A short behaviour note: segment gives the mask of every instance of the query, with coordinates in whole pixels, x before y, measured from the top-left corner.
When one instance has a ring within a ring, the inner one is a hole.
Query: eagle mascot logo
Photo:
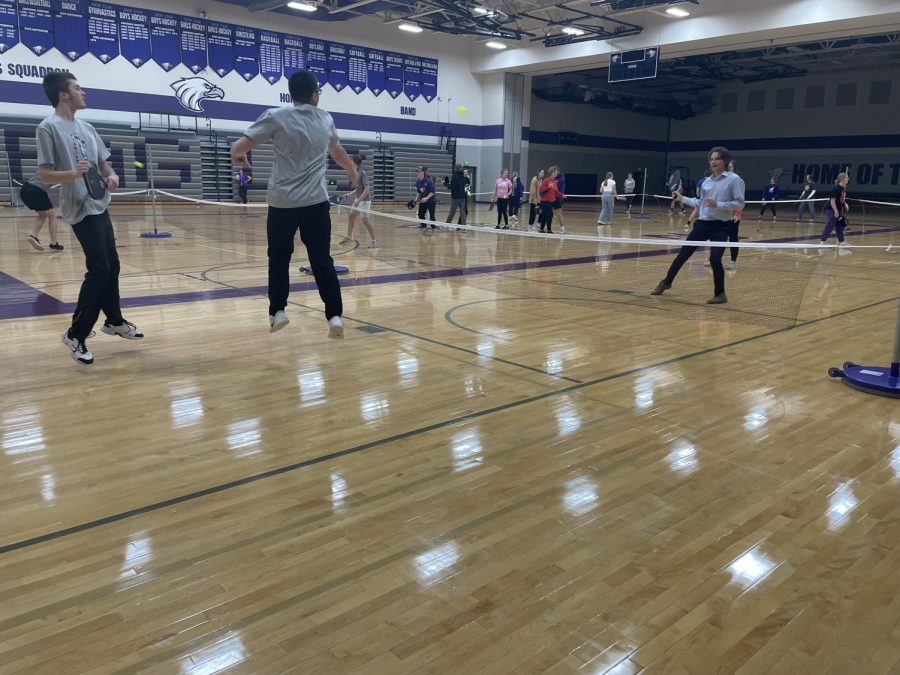
[[[223,99],[225,94],[223,90],[208,81],[202,77],[186,77],[173,82],[170,86],[174,91],[181,104],[186,108],[194,112],[203,112],[202,101],[208,99]]]

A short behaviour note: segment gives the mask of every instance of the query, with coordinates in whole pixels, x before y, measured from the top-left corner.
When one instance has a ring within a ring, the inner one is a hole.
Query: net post
[[[892,378],[896,378],[900,377],[900,299],[898,299],[898,308],[893,349],[890,370],[890,375]]]
[[[9,202],[6,208],[21,208],[25,205],[21,203],[18,192],[15,188],[12,176],[10,163],[8,154],[7,152],[6,165],[8,178],[9,194]]]
[[[151,200],[151,211],[153,226],[152,231],[144,232],[140,234],[140,238],[167,238],[171,237],[171,233],[167,232],[159,232],[157,226],[157,198],[155,186],[154,170],[151,145],[148,142],[147,149],[148,174],[150,186],[149,193]]]
[[[641,209],[640,214],[633,216],[632,215],[632,219],[639,220],[646,220],[650,218],[644,214],[646,191],[647,178],[648,168],[644,166],[643,173],[643,182],[641,198]]]
[[[900,398],[900,299],[898,299],[898,307],[894,341],[891,363],[888,367],[878,366],[863,366],[847,362],[840,368],[830,368],[828,372],[830,377],[841,379],[843,383],[852,388],[868,393],[895,398]]]

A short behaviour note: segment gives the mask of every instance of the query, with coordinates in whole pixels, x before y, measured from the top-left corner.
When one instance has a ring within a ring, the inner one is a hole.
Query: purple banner
[[[295,72],[306,69],[306,39],[298,36],[282,34],[283,54],[283,73],[285,78],[289,78]]]
[[[367,84],[367,70],[366,51],[363,47],[348,46],[348,84],[353,91],[358,94],[366,88]]]
[[[391,52],[385,53],[385,77],[386,89],[391,98],[397,99],[403,92],[404,87],[403,68],[404,59],[403,55]]]
[[[195,74],[206,68],[207,64],[206,25],[205,20],[185,17],[179,17],[181,62]]]
[[[235,71],[246,81],[250,81],[260,73],[260,48],[257,29],[234,26],[234,45],[233,50]]]
[[[103,63],[107,63],[119,55],[119,37],[117,19],[117,6],[98,2],[89,2],[88,7],[88,18],[89,52]]]
[[[421,58],[421,94],[429,103],[437,97],[438,60],[427,58]]]
[[[53,25],[50,0],[19,0],[18,5],[19,25],[21,42],[35,54],[40,55],[48,51],[54,46]]]
[[[347,46],[341,43],[331,42],[327,42],[328,64],[328,82],[336,91],[340,91],[348,86],[348,69]]]
[[[328,42],[316,39],[307,39],[307,69],[315,75],[320,87],[324,86],[328,81],[328,75],[327,71],[328,61]]]
[[[376,97],[385,90],[386,86],[385,77],[385,52],[375,49],[366,49],[367,67],[367,87]]]
[[[162,68],[168,72],[181,62],[180,45],[179,16],[161,12],[152,12],[150,16],[150,38],[152,59]]]
[[[140,9],[120,7],[118,13],[121,55],[130,63],[138,68],[148,62],[151,58],[151,49],[149,29],[149,15],[147,11]]]
[[[233,46],[234,34],[234,28],[231,24],[209,21],[207,25],[207,46],[209,66],[222,78],[232,71],[234,66]]]
[[[19,38],[18,17],[14,0],[0,0],[0,54],[15,46],[19,43]]]
[[[259,31],[259,60],[260,72],[269,84],[273,84],[281,79],[283,70],[282,51],[282,44],[280,34],[269,31]]]
[[[87,0],[53,0],[52,6],[53,14],[54,42],[56,49],[68,59],[73,62],[85,55],[88,51]]]

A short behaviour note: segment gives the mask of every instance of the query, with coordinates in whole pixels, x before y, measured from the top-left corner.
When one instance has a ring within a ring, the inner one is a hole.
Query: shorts
[[[553,204],[553,208],[554,210],[558,210],[562,208],[563,202],[562,198],[557,198]]]
[[[371,210],[372,206],[372,201],[370,200],[366,200],[368,201],[363,201],[358,203],[358,208],[366,211]],[[370,214],[363,214],[361,215],[367,216]]]
[[[54,208],[47,192],[40,188],[30,183],[26,182],[20,190],[20,196],[26,207],[33,211],[40,212],[48,211]]]

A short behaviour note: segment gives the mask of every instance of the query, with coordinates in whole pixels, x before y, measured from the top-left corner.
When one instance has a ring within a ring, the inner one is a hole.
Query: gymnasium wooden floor
[[[769,273],[774,287],[802,283],[797,325],[791,331],[706,315],[700,320],[603,302],[571,302],[498,291],[443,264],[470,258],[489,265],[516,261],[510,252],[471,244],[461,253],[453,231],[429,237],[387,224],[379,255],[335,246],[336,262],[351,266],[354,284],[344,289],[346,340],[329,340],[315,290],[293,292],[287,329],[269,336],[266,318],[265,233],[263,213],[166,205],[159,223],[171,240],[141,240],[148,213],[134,204],[112,209],[119,239],[125,316],[148,334],[140,344],[99,334],[88,342],[97,362],[88,368],[71,361],[60,341],[83,274],[83,257],[68,226],[61,226],[63,254],[38,253],[23,243],[32,218],[11,209],[0,214],[0,367],[4,376],[0,411],[0,673],[718,673],[897,673],[900,668],[900,413],[897,401],[858,393],[825,376],[827,368],[847,361],[884,365],[889,359],[900,293],[900,257],[882,249],[824,253],[802,281]],[[900,241],[900,211],[869,219],[848,240],[880,246]],[[748,238],[816,240],[817,227],[756,222],[753,216],[742,229]],[[617,214],[611,234],[683,234],[681,223],[656,210],[640,227]],[[660,302],[675,303],[698,278],[701,303],[712,291],[699,257]],[[569,255],[568,245],[530,238],[510,250],[535,261]],[[590,277],[605,272],[599,260],[527,272],[543,283],[562,273]],[[659,279],[636,264],[616,282],[643,296]],[[595,211],[574,208],[567,213],[567,232],[595,233]],[[740,293],[742,266],[728,278],[729,292]],[[335,243],[343,232],[343,215],[336,215]]]

